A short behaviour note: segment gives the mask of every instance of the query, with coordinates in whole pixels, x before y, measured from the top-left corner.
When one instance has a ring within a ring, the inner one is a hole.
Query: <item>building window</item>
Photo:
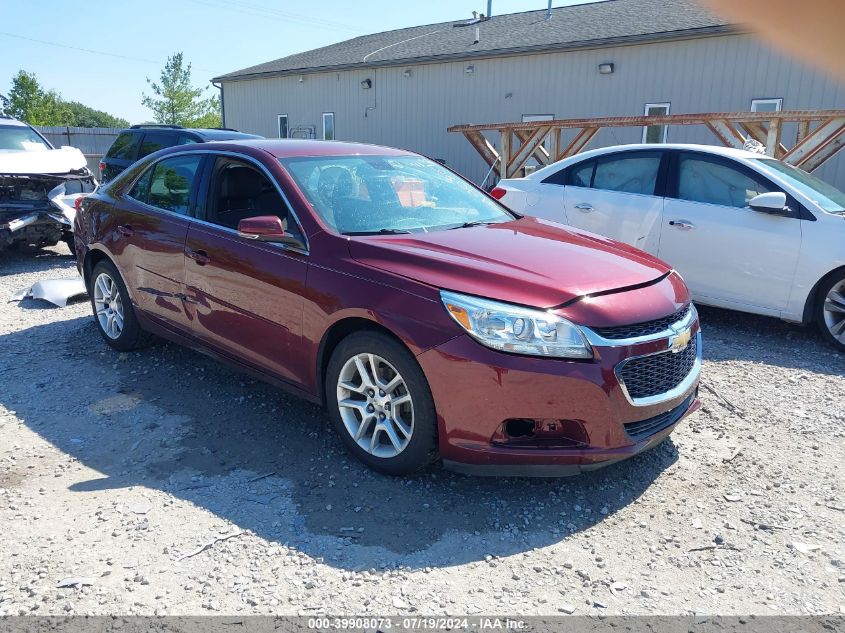
[[[782,98],[764,98],[762,99],[752,99],[751,104],[751,112],[779,112],[782,110],[783,100]]]
[[[323,136],[323,140],[335,140],[335,136],[334,113],[322,113]]]
[[[278,117],[278,138],[283,139],[289,138],[288,127],[288,114],[279,114]]]
[[[642,139],[642,143],[665,143],[667,140],[668,125],[643,126]],[[644,113],[647,116],[668,115],[670,112],[670,103],[646,103]]]

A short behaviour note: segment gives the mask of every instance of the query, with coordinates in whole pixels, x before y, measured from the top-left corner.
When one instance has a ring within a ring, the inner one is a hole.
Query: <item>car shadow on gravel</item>
[[[42,248],[29,246],[16,248],[9,250],[0,250],[0,277],[24,272],[31,273],[46,270],[67,264],[73,264],[74,259],[64,244],[60,244],[52,247]]]
[[[102,342],[90,317],[79,317],[0,336],[0,383],[0,401],[34,432],[100,475],[68,485],[73,494],[112,490],[116,501],[126,498],[125,487],[140,486],[161,490],[205,509],[265,539],[278,541],[341,569],[447,566],[514,554],[565,540],[569,534],[590,528],[636,500],[678,457],[671,439],[644,454],[602,470],[569,479],[468,478],[438,469],[405,479],[378,476],[347,455],[322,409],[251,379],[197,353],[164,343],[130,354],[116,354]],[[165,526],[176,547],[215,535],[192,533],[191,526]]]
[[[845,354],[824,343],[816,325],[801,326],[774,318],[703,306],[698,306],[703,335],[704,359],[711,362],[742,361],[758,363],[837,376],[845,376]]]

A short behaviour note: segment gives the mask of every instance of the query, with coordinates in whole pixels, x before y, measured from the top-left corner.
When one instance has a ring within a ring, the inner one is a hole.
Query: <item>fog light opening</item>
[[[535,421],[524,419],[513,419],[507,421],[505,424],[505,432],[509,438],[529,438],[534,436],[535,432]]]

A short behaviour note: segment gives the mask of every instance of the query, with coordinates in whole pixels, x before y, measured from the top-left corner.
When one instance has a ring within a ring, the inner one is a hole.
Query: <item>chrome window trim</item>
[[[702,366],[702,340],[700,330],[696,335],[696,359],[690,372],[682,382],[672,389],[666,392],[643,398],[632,398],[629,393],[620,373],[625,364],[634,359],[668,353],[674,353],[670,350],[665,350],[649,354],[627,358],[618,364],[614,369],[617,380],[628,402],[634,406],[641,407],[650,406],[671,400],[687,394],[698,381]]]
[[[141,170],[138,174],[127,186],[123,195],[134,202],[157,212],[184,218],[223,230],[232,231],[237,234],[236,230],[203,220],[189,214],[181,214],[149,205],[132,197],[128,193],[142,176],[160,162],[169,158],[186,155],[205,154],[229,156],[252,163],[261,170],[274,186],[288,208],[305,243],[304,251],[295,248],[283,249],[301,253],[306,255],[310,254],[310,249],[308,237],[292,205],[276,179],[263,164],[253,157],[230,150],[215,150],[199,149],[191,149],[170,153],[151,162],[146,168]]]
[[[697,308],[690,302],[690,308],[686,316],[682,319],[672,324],[667,328],[659,332],[651,334],[623,339],[608,339],[601,336],[590,328],[586,326],[580,326],[589,343],[593,346],[598,347],[624,347],[646,343],[662,339],[667,339],[678,334],[677,330],[683,330],[692,325],[698,318]]]

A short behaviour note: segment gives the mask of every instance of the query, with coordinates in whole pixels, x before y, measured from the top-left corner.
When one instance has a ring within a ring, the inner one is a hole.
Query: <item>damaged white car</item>
[[[51,246],[63,240],[74,253],[75,249],[72,230],[77,200],[95,189],[98,183],[86,164],[86,159],[79,149],[70,147],[54,148],[42,135],[25,123],[0,114],[0,251],[20,245]]]

